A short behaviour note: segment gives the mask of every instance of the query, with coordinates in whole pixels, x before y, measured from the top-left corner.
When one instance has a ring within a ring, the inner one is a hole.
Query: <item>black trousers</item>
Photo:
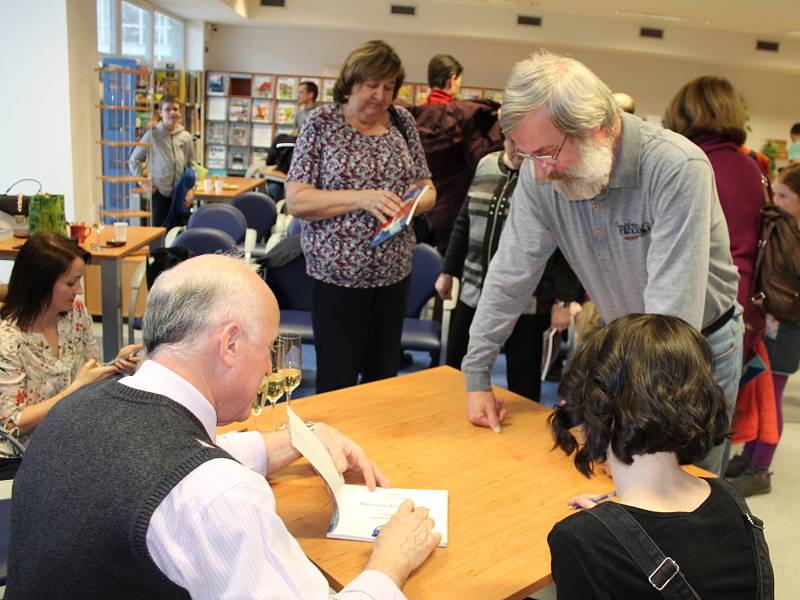
[[[400,368],[401,352],[400,344],[409,278],[387,287],[369,288],[346,288],[315,280],[312,295],[312,322],[317,360],[317,372],[316,391],[320,393],[356,385],[360,374],[362,383],[396,376]]]
[[[541,383],[540,379],[543,343],[543,335],[551,323],[548,314],[523,314],[519,318],[511,334],[505,344],[505,350],[507,365],[508,390],[538,402],[541,394]],[[475,314],[475,309],[459,301],[451,316],[446,363],[451,366],[460,370],[462,361],[467,351],[469,340],[469,329]]]
[[[157,191],[153,191],[151,197],[151,201],[152,221],[151,226],[163,226],[169,212],[171,206],[172,198],[164,195]],[[186,225],[188,219],[188,215],[179,212],[176,216],[174,225]]]

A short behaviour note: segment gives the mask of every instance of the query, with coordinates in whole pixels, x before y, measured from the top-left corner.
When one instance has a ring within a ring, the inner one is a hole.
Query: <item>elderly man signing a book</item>
[[[415,208],[418,215],[433,208],[436,195],[413,118],[405,109],[391,106],[405,77],[402,63],[393,49],[381,41],[369,41],[354,49],[346,58],[334,88],[334,102],[309,114],[297,141],[288,177],[287,200],[290,213],[305,220],[302,231],[302,245],[309,275],[313,278],[312,319],[317,359],[317,393],[333,390],[364,382],[395,376],[400,368],[400,341],[415,238],[409,227],[374,248],[371,243],[377,225],[391,219],[401,206],[401,197],[413,187],[430,186]]]
[[[144,338],[149,357],[135,375],[105,384],[85,387],[58,403],[39,427],[15,480],[9,563],[9,594],[21,598],[287,598],[320,599],[330,596],[326,579],[310,562],[275,512],[275,499],[265,477],[299,458],[286,432],[238,432],[216,437],[215,426],[245,419],[270,360],[268,350],[278,331],[278,306],[265,283],[241,263],[224,256],[202,256],[188,260],[160,276],[150,293],[144,319]],[[365,570],[339,594],[339,598],[404,598],[400,589],[408,575],[426,559],[440,539],[426,510],[406,501],[381,530]],[[340,471],[351,468],[361,471],[369,488],[389,483],[356,443],[329,426],[317,423],[314,429]]]

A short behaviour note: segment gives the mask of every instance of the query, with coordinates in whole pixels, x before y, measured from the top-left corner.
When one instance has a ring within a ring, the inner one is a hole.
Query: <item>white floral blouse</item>
[[[82,301],[75,298],[72,311],[61,316],[57,325],[59,352],[58,359],[51,353],[47,342],[41,333],[25,332],[19,329],[15,323],[6,320],[0,321],[0,425],[15,437],[19,436],[17,426],[20,413],[27,406],[36,404],[48,399],[62,391],[73,381],[83,364],[90,359],[99,357],[97,345],[92,328],[92,320]],[[0,457],[14,456],[12,445],[3,439],[0,443]],[[31,434],[20,436],[19,441],[25,446]]]

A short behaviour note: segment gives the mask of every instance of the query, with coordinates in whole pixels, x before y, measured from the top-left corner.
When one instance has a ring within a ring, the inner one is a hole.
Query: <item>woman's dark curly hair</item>
[[[607,326],[592,333],[581,345],[562,376],[557,392],[562,403],[548,419],[555,442],[567,455],[576,452],[574,462],[577,469],[587,477],[593,472],[595,464],[606,460],[609,447],[617,459],[626,464],[632,464],[633,456],[661,452],[675,452],[681,465],[701,460],[714,445],[722,443],[728,434],[728,421],[723,391],[714,380],[712,354],[703,336],[681,319],[671,316],[632,314],[617,319]],[[570,429],[582,426],[584,441],[582,447]]]

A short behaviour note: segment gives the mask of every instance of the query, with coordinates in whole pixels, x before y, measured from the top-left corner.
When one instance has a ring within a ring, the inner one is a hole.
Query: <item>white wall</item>
[[[800,119],[800,108],[795,100],[800,96],[800,74],[768,68],[743,67],[720,62],[712,64],[681,57],[659,56],[629,52],[549,45],[549,49],[569,54],[583,61],[616,91],[627,91],[636,97],[638,115],[663,114],[666,105],[683,83],[696,76],[714,74],[727,76],[747,102],[752,130],[748,138],[749,145],[759,148],[765,138],[788,138],[789,126]],[[312,75],[335,75],[342,58],[357,44],[376,35],[341,30],[286,27],[218,25],[208,36],[209,51],[206,62],[206,69],[293,73]],[[394,46],[402,58],[410,81],[426,81],[427,61],[433,54],[447,52],[456,56],[465,67],[464,85],[482,85],[502,88],[512,65],[540,47],[532,44],[387,33],[381,37]]]

